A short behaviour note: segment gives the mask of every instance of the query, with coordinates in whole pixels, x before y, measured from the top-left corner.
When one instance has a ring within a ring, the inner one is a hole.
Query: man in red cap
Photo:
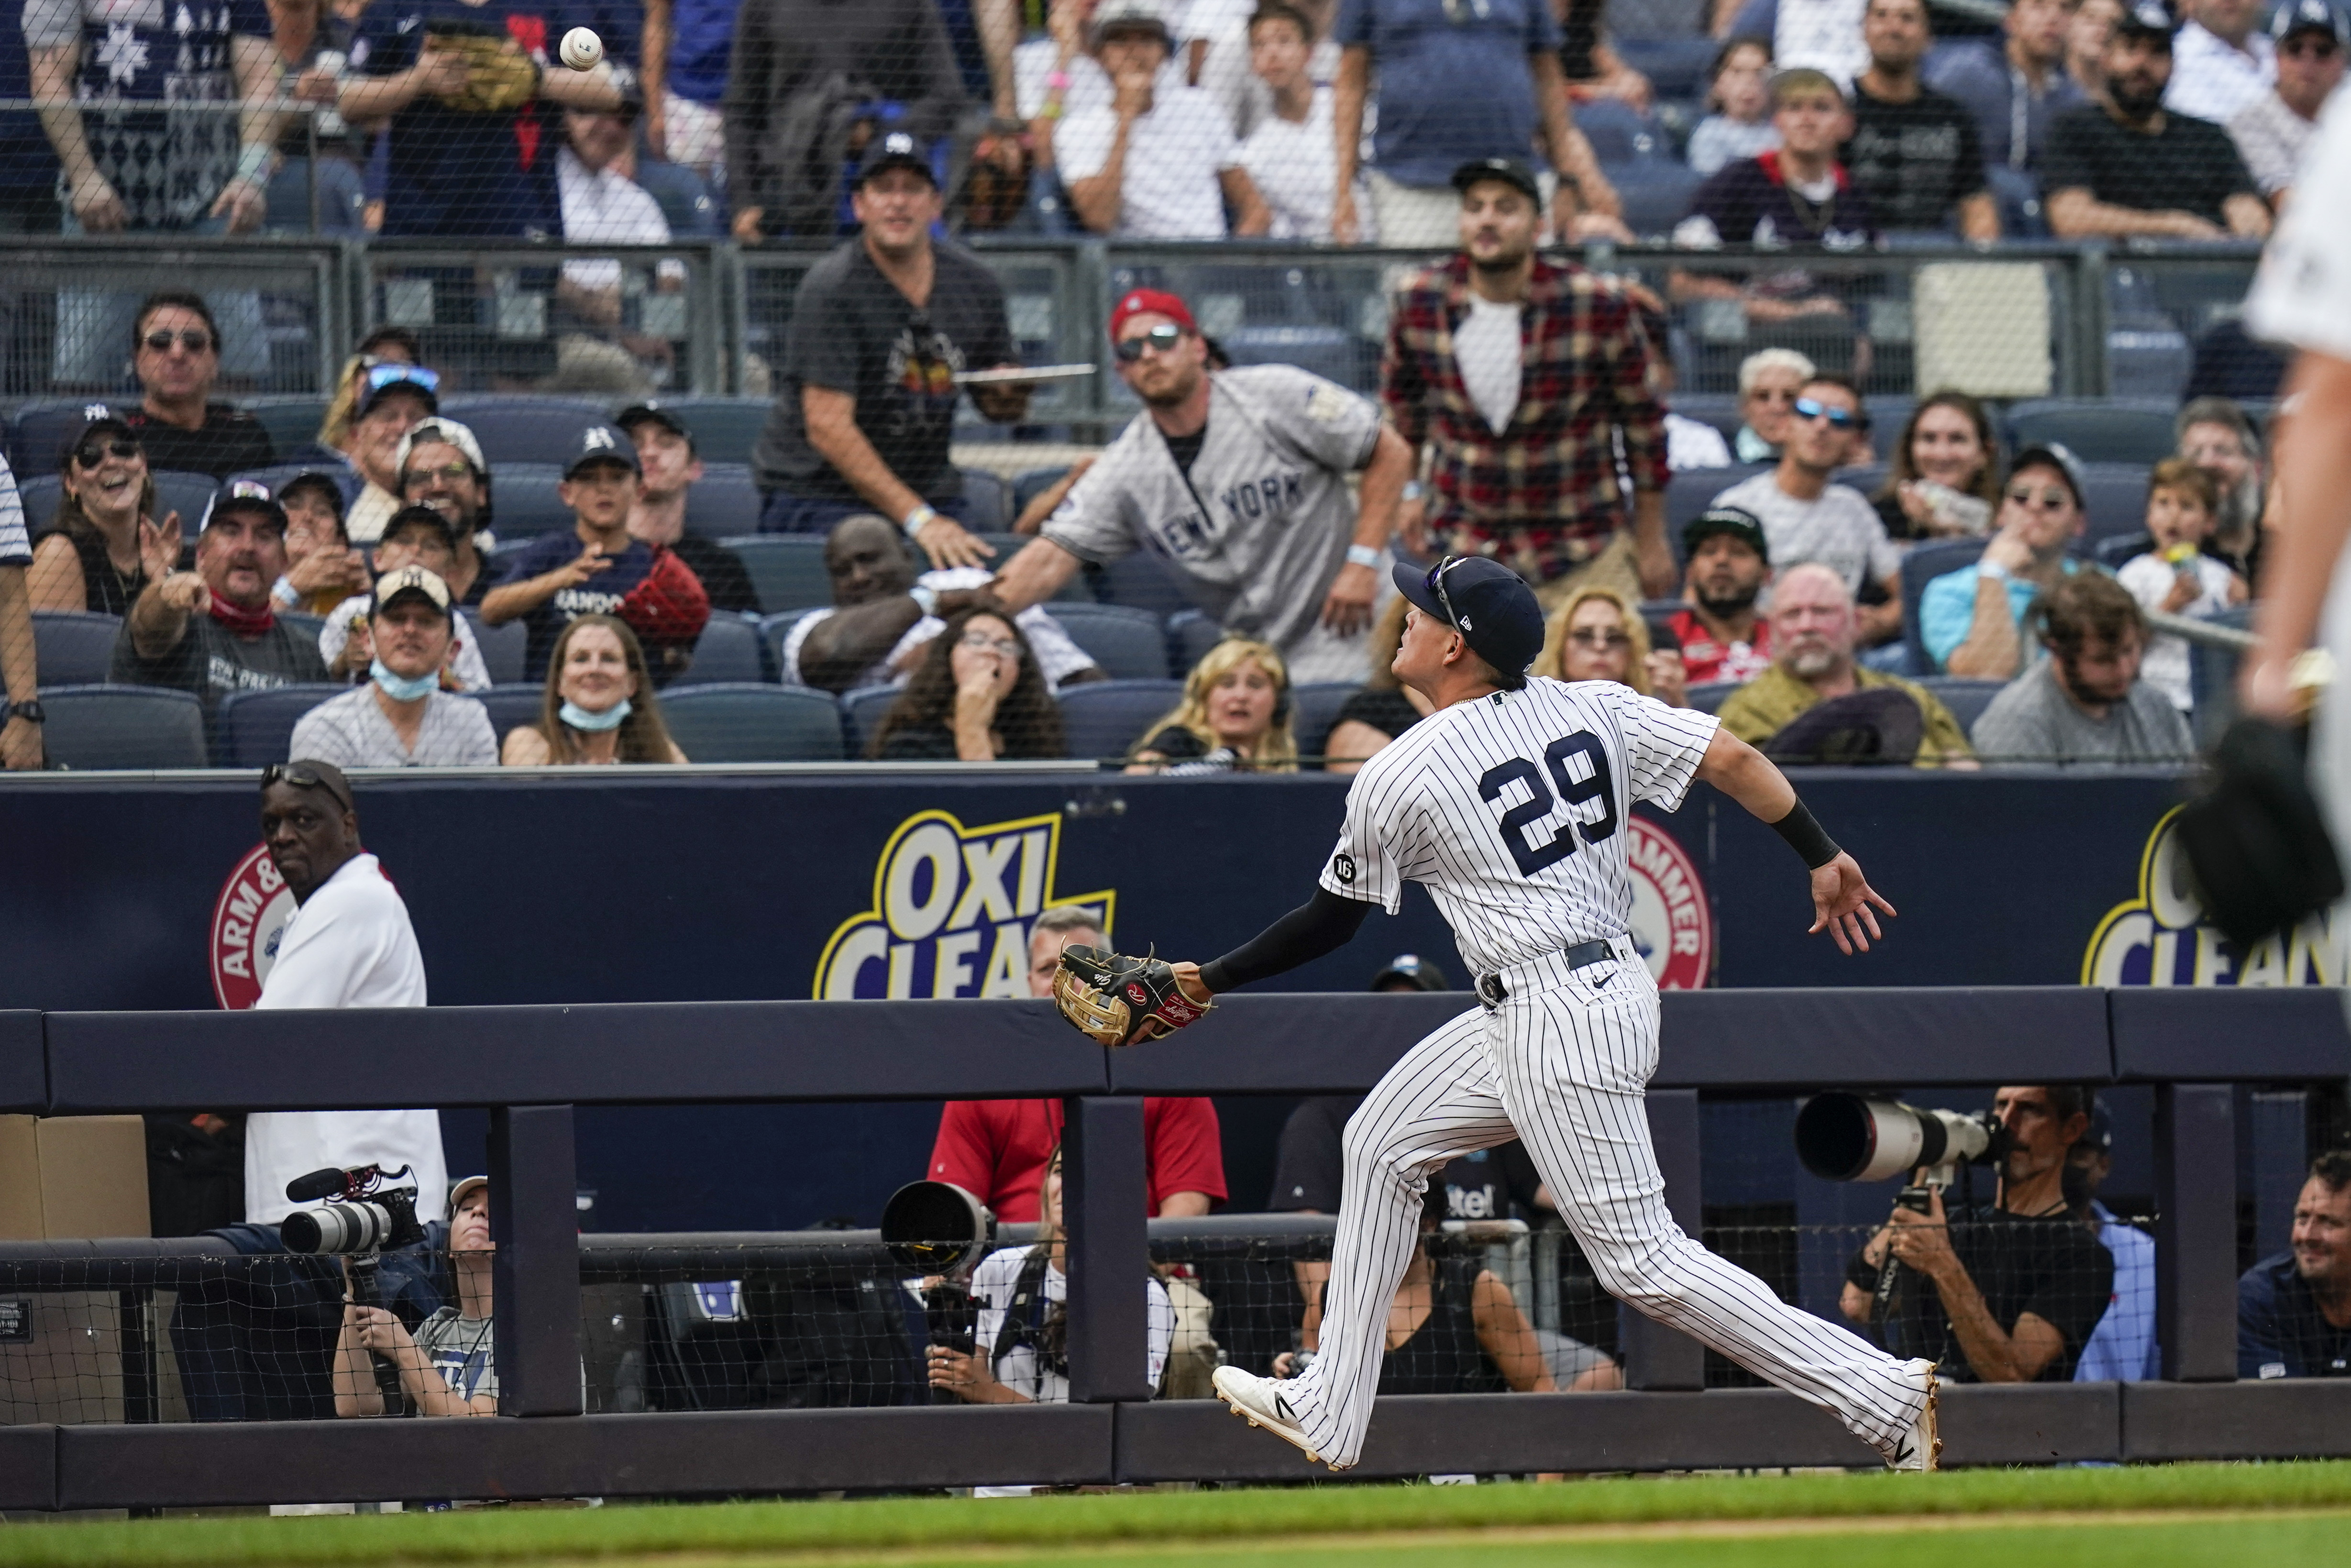
[[[1137,288],[1117,302],[1110,325],[1118,373],[1145,405],[996,580],[998,595],[1015,610],[1050,598],[1083,561],[1102,565],[1141,548],[1158,555],[1198,606],[1231,634],[1269,642],[1282,652],[1292,683],[1361,680],[1367,675],[1366,639],[1377,605],[1386,598],[1386,549],[1412,460],[1409,449],[1368,400],[1290,365],[1255,365],[1211,371],[1208,346],[1184,301],[1173,294]],[[1360,502],[1350,494],[1346,476],[1360,472]]]

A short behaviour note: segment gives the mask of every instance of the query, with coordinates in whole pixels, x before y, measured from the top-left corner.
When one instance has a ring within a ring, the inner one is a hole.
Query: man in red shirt
[[[1771,665],[1771,656],[1769,622],[1755,610],[1758,598],[1771,578],[1767,540],[1760,519],[1742,508],[1715,506],[1684,528],[1687,607],[1675,613],[1668,623],[1681,643],[1681,655],[1688,685],[1752,680]]]
[[[1049,1155],[1062,1134],[1062,1103],[1057,1099],[950,1102],[946,1107],[926,1174],[931,1179],[953,1183],[980,1197],[1000,1220],[1030,1223],[1038,1218],[1040,1189]],[[1193,1097],[1147,1097],[1144,1105],[1149,1211],[1160,1218],[1203,1215],[1228,1196],[1222,1162],[1219,1124],[1211,1100]],[[1093,911],[1065,905],[1043,911],[1031,932],[1029,985],[1033,997],[1050,998],[1054,972],[1063,948],[1073,944],[1106,945]]]

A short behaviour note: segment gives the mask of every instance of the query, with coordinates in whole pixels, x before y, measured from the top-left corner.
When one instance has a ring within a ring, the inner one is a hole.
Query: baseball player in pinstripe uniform
[[[1344,1186],[1318,1359],[1299,1379],[1277,1383],[1227,1366],[1214,1375],[1217,1393],[1238,1412],[1337,1469],[1357,1461],[1381,1371],[1388,1303],[1410,1257],[1426,1176],[1464,1154],[1521,1136],[1603,1284],[1614,1295],[1790,1391],[1831,1409],[1899,1469],[1936,1467],[1934,1364],[1894,1359],[1842,1328],[1781,1302],[1762,1282],[1693,1242],[1670,1218],[1647,1131],[1643,1097],[1658,1056],[1658,993],[1631,943],[1625,819],[1636,800],[1673,809],[1701,778],[1776,827],[1810,867],[1816,921],[1846,953],[1865,951],[1891,907],[1818,826],[1777,768],[1701,712],[1671,708],[1611,682],[1566,683],[1522,674],[1542,643],[1542,622],[1532,591],[1508,568],[1480,558],[1448,558],[1426,573],[1399,565],[1394,577],[1412,604],[1394,672],[1437,710],[1366,763],[1350,789],[1341,837],[1311,901],[1238,949],[1205,966],[1172,965],[1169,1026],[1197,1017],[1212,994],[1280,973],[1343,945],[1375,903],[1395,914],[1407,879],[1428,887],[1478,977],[1480,1003],[1418,1043],[1385,1075],[1346,1125]]]

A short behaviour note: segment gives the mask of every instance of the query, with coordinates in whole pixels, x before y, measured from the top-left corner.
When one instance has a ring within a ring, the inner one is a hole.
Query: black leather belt
[[[1562,955],[1571,971],[1612,959],[1617,956],[1610,939],[1595,939],[1566,948]],[[1478,977],[1476,990],[1483,1005],[1489,1009],[1498,1008],[1510,994],[1499,974]]]

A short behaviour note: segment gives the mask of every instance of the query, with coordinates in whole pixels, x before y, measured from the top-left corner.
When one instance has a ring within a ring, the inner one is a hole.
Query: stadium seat
[[[2153,543],[2151,536],[2142,532],[2119,534],[2097,539],[2091,544],[2090,554],[2099,566],[2110,571],[2116,571],[2130,559],[2151,549]]]
[[[1870,434],[1876,461],[1881,466],[1889,463],[1902,430],[1915,409],[1917,399],[1909,394],[1872,392],[1866,400],[1866,407],[1871,422]],[[1852,484],[1853,480],[1841,478],[1841,482]]]
[[[761,635],[768,650],[768,658],[779,681],[782,677],[784,642],[793,625],[817,607],[803,606],[769,613],[759,621]]]
[[[1224,637],[1222,625],[1204,612],[1196,609],[1182,611],[1169,617],[1166,625],[1170,674],[1180,680]]]
[[[492,478],[492,524],[501,539],[526,539],[548,532],[573,527],[575,515],[561,500],[556,487],[561,481],[561,466],[544,463],[499,463],[494,458],[495,469]]]
[[[1707,393],[1677,391],[1667,400],[1672,412],[1716,429],[1729,442],[1734,439],[1743,422],[1735,392]]]
[[[975,533],[998,533],[1008,530],[1016,516],[1010,485],[992,470],[967,467],[959,469],[968,512],[964,525]]]
[[[1765,465],[1739,465],[1729,467],[1687,470],[1670,476],[1666,493],[1667,530],[1677,564],[1683,559],[1682,531],[1686,525],[1707,510],[1717,495],[1767,469]]]
[[[696,685],[757,683],[769,681],[758,618],[714,612],[696,643],[688,673]]]
[[[2139,465],[2085,463],[2083,477],[2087,529],[2081,548],[2094,552],[2098,543],[2108,538],[2142,533],[2145,529],[2147,468]]]
[[[517,684],[471,695],[487,709],[493,728],[502,745],[507,733],[517,727],[536,722],[542,711],[544,693],[540,686],[521,685],[517,679]]]
[[[1940,700],[1952,714],[1963,732],[1971,736],[1975,724],[1990,703],[2007,685],[2003,681],[1949,676],[1927,676],[1917,683]]]
[[[1917,672],[1933,672],[1937,666],[1926,649],[1920,626],[1919,603],[1928,581],[1973,563],[1982,553],[1986,540],[1978,538],[1930,541],[1917,546],[1905,556],[1901,570],[1902,602],[1904,636],[1909,652],[1909,667]]]
[[[1028,470],[1016,476],[1012,482],[1014,515],[1015,521],[1037,497],[1059,483],[1069,471],[1066,466]]]
[[[675,414],[692,432],[697,455],[706,465],[750,464],[752,450],[773,408],[773,400],[761,398],[712,396],[659,400],[664,410]]]
[[[517,463],[564,465],[579,451],[582,429],[609,418],[603,405],[591,400],[534,394],[496,393],[458,393],[442,400],[441,411],[472,429],[503,491],[506,465]]]
[[[762,683],[699,684],[672,687],[661,696],[664,719],[679,748],[694,762],[737,763],[841,760],[846,754],[840,709],[829,694]]]
[[[2208,748],[2217,743],[2230,723],[2237,716],[2236,685],[2241,655],[2235,652],[2191,642],[2189,645],[2190,656],[2191,731],[2199,748]],[[2242,632],[2252,629],[2252,606],[2240,604],[2199,618]]]
[[[248,399],[243,405],[256,417],[270,435],[273,449],[283,459],[312,447],[324,421],[327,399],[307,396],[269,396]]]
[[[49,765],[76,770],[194,768],[207,763],[203,708],[194,695],[175,689],[101,684],[44,689],[40,695],[47,716],[42,735]]]
[[[217,766],[251,769],[290,759],[291,736],[298,720],[312,708],[352,688],[332,684],[304,684],[263,690],[231,693],[220,702],[214,716],[214,752]]]
[[[462,610],[466,634],[476,642],[493,686],[505,686],[523,681],[528,644],[528,629],[524,621],[518,618],[491,628],[481,622],[477,609]]]
[[[850,756],[863,757],[883,719],[903,692],[901,688],[888,684],[854,688],[838,699]]]
[[[25,522],[29,529],[43,529],[55,516],[62,495],[61,480],[56,473],[30,476],[20,474],[16,476],[17,489]]]
[[[1071,637],[1113,680],[1159,679],[1167,670],[1167,643],[1161,619],[1146,612],[1115,605],[1056,602],[1050,612]]]
[[[1094,571],[1092,586],[1096,601],[1147,611],[1164,617],[1194,606],[1175,573],[1149,551],[1135,550]]]
[[[1070,757],[1102,760],[1123,758],[1150,724],[1176,706],[1182,697],[1182,683],[1170,680],[1114,680],[1072,687],[1058,697],[1065,730],[1065,751]]]
[[[121,401],[96,397],[37,402],[19,407],[12,423],[9,455],[11,465],[19,478],[55,474],[59,466],[60,449],[68,435],[78,430],[83,422],[83,411],[90,402]],[[136,398],[122,402],[124,407],[132,406]]]
[[[1603,160],[1602,171],[1619,193],[1624,223],[1641,239],[1663,239],[1690,210],[1691,200],[1705,178],[1677,158],[1654,153],[1619,161]]]
[[[292,632],[315,646],[325,625],[325,618],[321,615],[302,612],[280,610],[277,615],[277,620]]]
[[[749,469],[741,464],[705,462],[705,476],[688,491],[687,530],[700,537],[719,539],[757,532],[762,503]]]
[[[97,612],[37,612],[33,613],[37,674],[45,687],[103,684],[109,680],[113,651],[121,623],[119,617]]]
[[[2126,464],[2147,466],[2171,455],[2176,447],[2173,407],[2166,402],[2112,400],[2042,399],[2019,402],[2010,406],[2005,420],[2010,451],[2053,441],[2064,444],[2084,464]]]
[[[1858,491],[1866,497],[1873,497],[1885,485],[1889,474],[1889,464],[1881,462],[1854,466],[1836,471],[1833,482]]]
[[[1691,685],[1687,688],[1687,696],[1691,708],[1711,715],[1717,713],[1723,701],[1743,683],[1729,681],[1721,681]]]
[[[784,608],[829,605],[832,601],[831,581],[823,561],[824,537],[812,534],[741,536],[721,541],[742,560],[761,606]]]
[[[722,238],[721,209],[706,181],[692,168],[648,158],[638,161],[635,172],[636,183],[655,199],[674,241]]]
[[[1292,731],[1301,758],[1321,757],[1330,732],[1337,721],[1340,711],[1361,687],[1360,683],[1350,682],[1302,683],[1293,692]]]
[[[155,489],[154,518],[160,523],[165,522],[177,511],[183,537],[193,543],[219,485],[209,475],[166,470],[153,470],[151,475]]]

